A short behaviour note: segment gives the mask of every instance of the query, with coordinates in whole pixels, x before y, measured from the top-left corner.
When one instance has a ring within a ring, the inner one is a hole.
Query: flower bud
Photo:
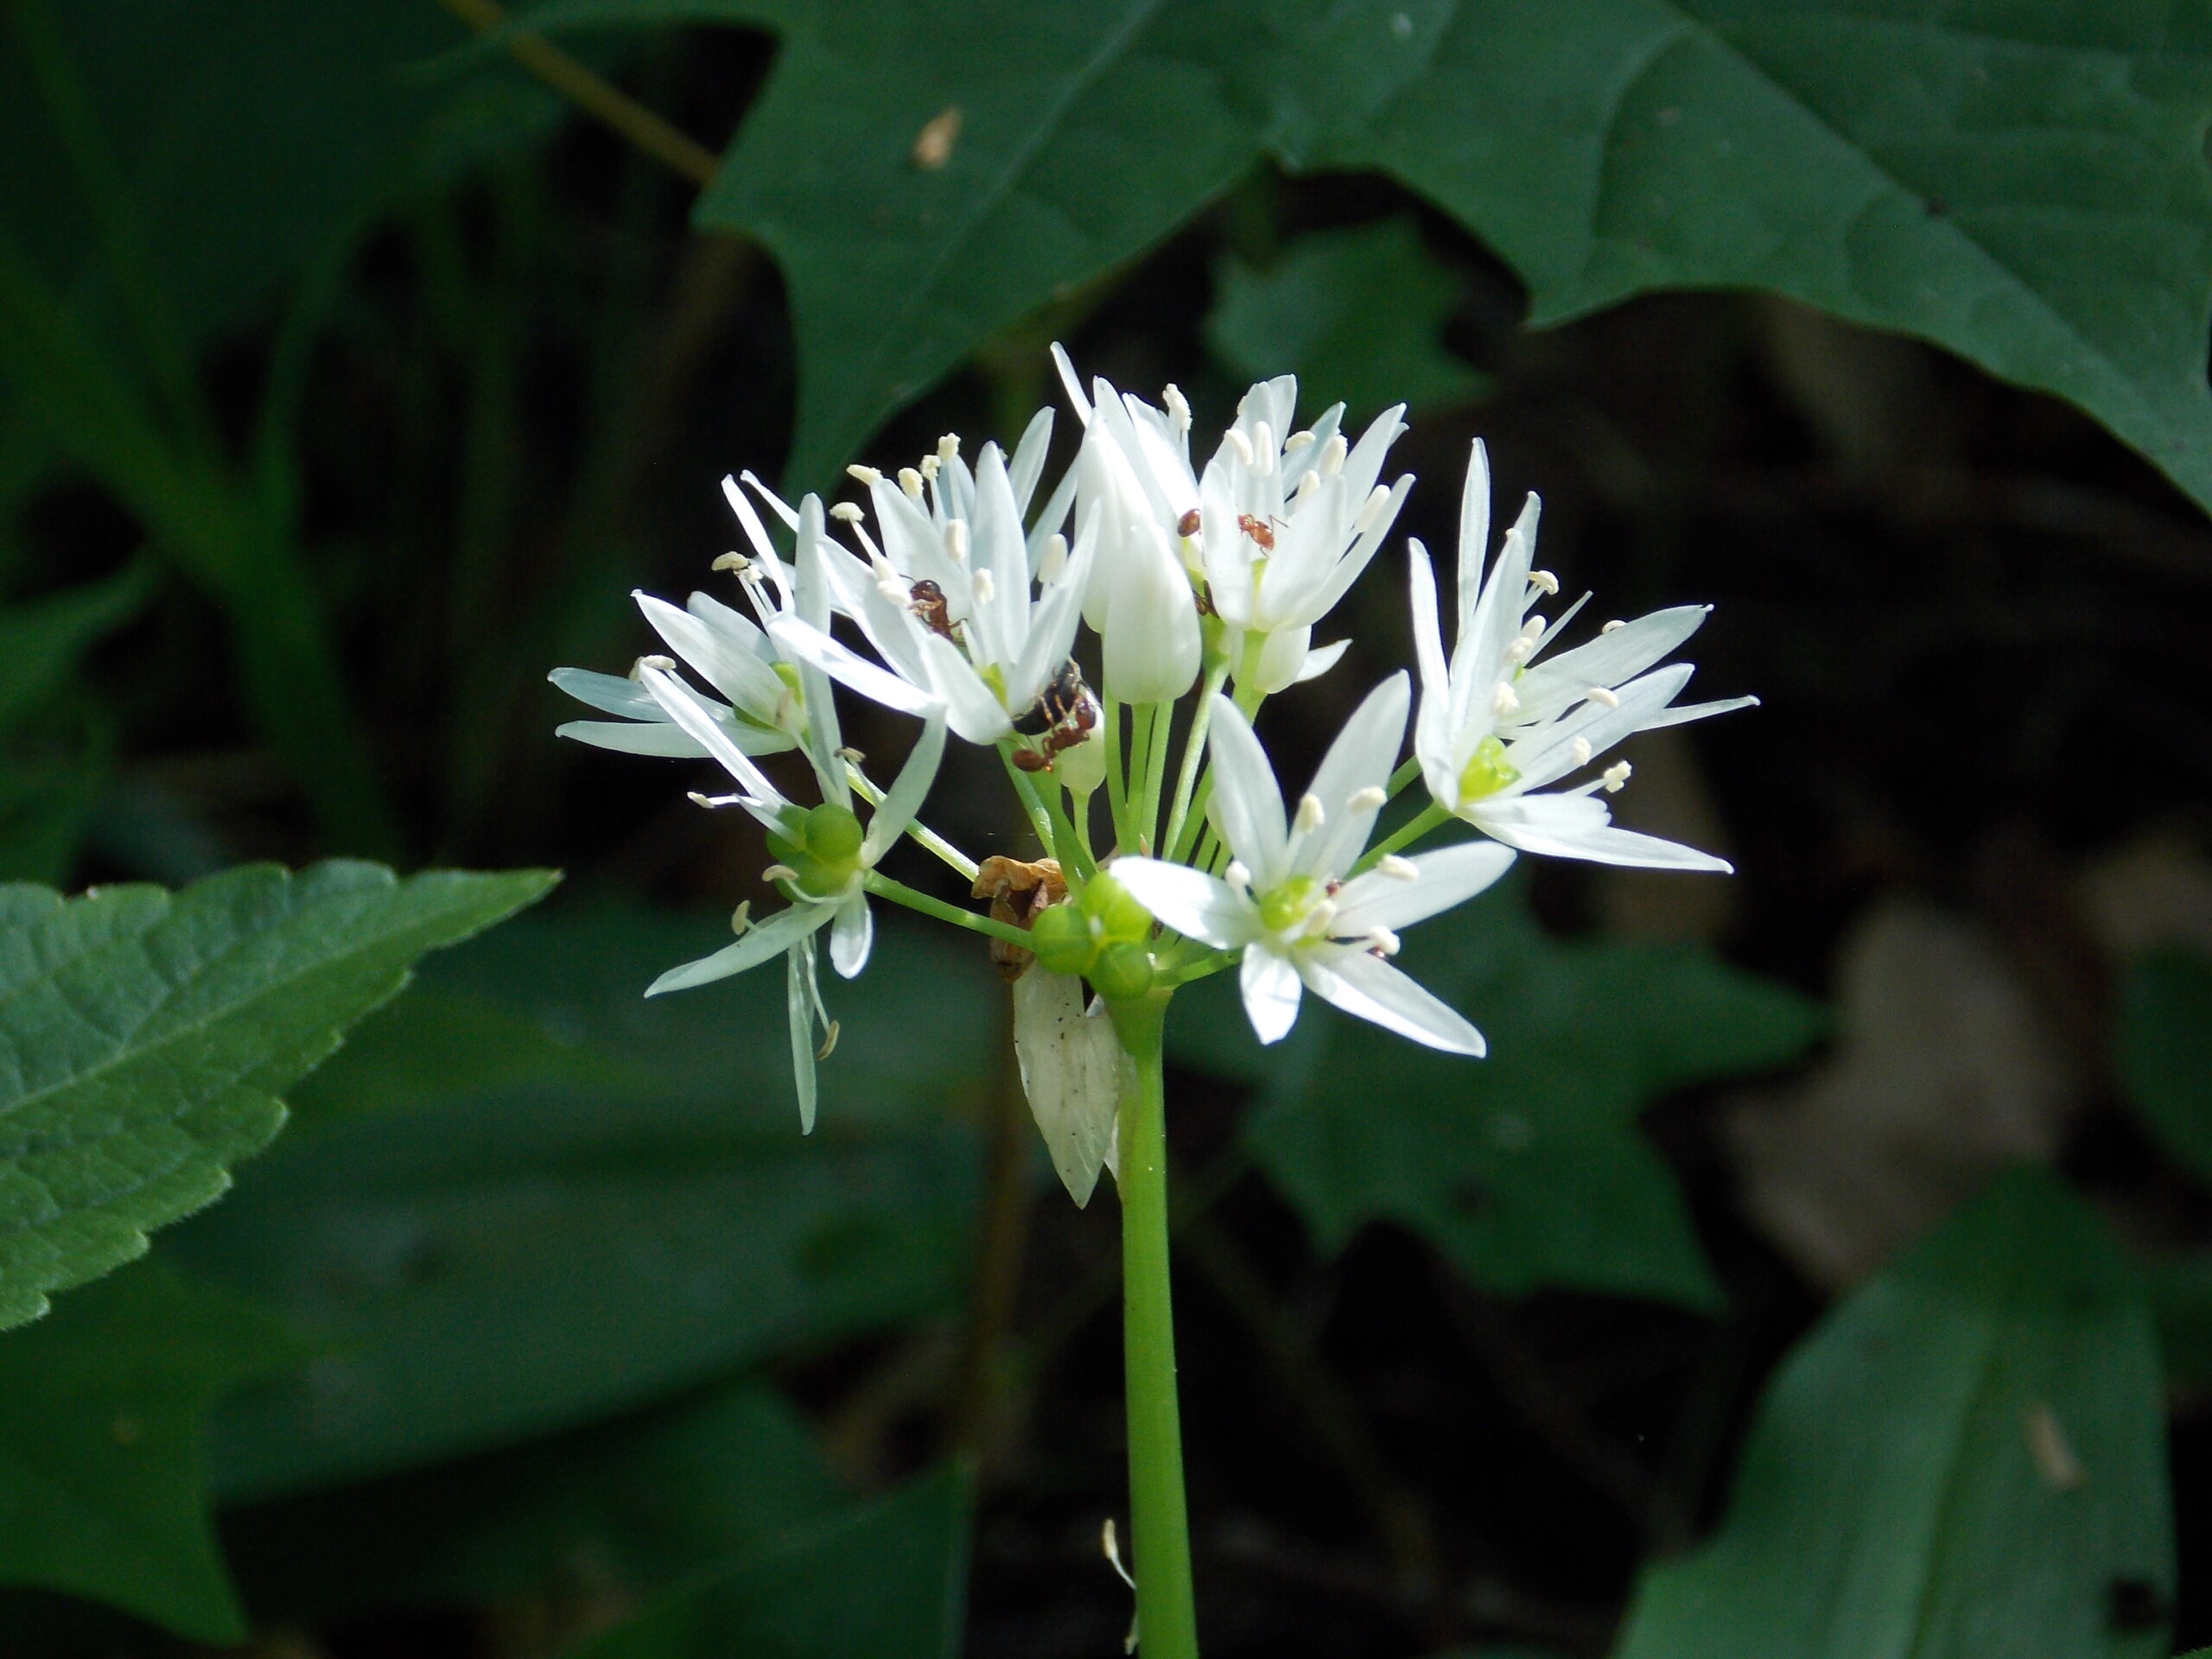
[[[1095,934],[1102,944],[1139,943],[1149,938],[1153,919],[1148,911],[1109,873],[1102,872],[1086,886],[1080,903],[1085,914],[1096,922]]]
[[[1152,988],[1154,976],[1150,954],[1146,946],[1133,943],[1112,944],[1101,950],[1088,976],[1094,988],[1109,1001],[1127,1001],[1143,996]]]
[[[1105,774],[1104,745],[1093,734],[1079,743],[1059,752],[1054,758],[1054,772],[1060,783],[1078,799],[1090,796],[1103,781]]]
[[[1311,643],[1311,626],[1281,628],[1267,635],[1260,652],[1255,678],[1255,689],[1270,696],[1281,692],[1294,683],[1305,665]]]
[[[1090,919],[1076,904],[1062,903],[1046,909],[1033,918],[1029,928],[1032,950],[1041,966],[1050,972],[1073,976],[1088,974],[1096,957],[1097,947],[1092,935]]]
[[[826,802],[812,809],[807,817],[805,836],[807,850],[828,864],[843,862],[858,857],[864,835],[858,818],[848,807]]]

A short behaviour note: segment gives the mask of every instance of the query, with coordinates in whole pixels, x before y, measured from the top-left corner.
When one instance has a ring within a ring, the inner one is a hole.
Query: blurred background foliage
[[[2212,302],[2212,13],[2201,6],[1584,1],[1054,6],[920,0],[554,0],[509,20],[488,0],[200,8],[169,0],[8,0],[0,80],[0,878],[185,886],[251,860],[563,868],[554,900],[449,952],[289,1096],[294,1120],[226,1196],[109,1278],[88,1255],[1,1344],[0,1647],[13,1656],[152,1656],[241,1644],[264,1659],[1111,1653],[1129,1610],[1097,1541],[1122,1496],[1113,1206],[1065,1205],[1006,1073],[1003,995],[978,952],[899,929],[837,1003],[821,1130],[796,1135],[774,987],[742,981],[648,1006],[639,988],[712,940],[766,859],[743,828],[690,809],[681,770],[555,743],[555,663],[619,669],[645,639],[624,590],[684,593],[733,539],[715,480],[740,467],[822,488],[851,457],[894,464],[950,430],[1004,441],[1052,393],[1044,345],[1138,389],[1176,379],[1210,422],[1253,376],[1294,370],[1315,400],[1414,404],[1408,531],[1448,547],[1467,442],[1483,433],[1506,496],[1541,490],[1548,561],[1612,612],[1708,599],[1700,684],[1764,697],[1760,711],[1643,741],[1623,817],[1732,855],[1733,881],[1552,866],[1408,945],[1417,971],[1486,1027],[1492,1060],[1445,1062],[1323,1016],[1263,1054],[1209,983],[1173,1020],[1183,1359],[1203,1619],[1217,1655],[2139,1656],[2212,1638],[2212,869],[2208,304]],[[327,1043],[413,959],[537,891],[393,889],[388,931],[301,1027]],[[1347,663],[1269,716],[1295,756],[1409,650],[1389,560],[1346,602]],[[987,817],[953,767],[937,798],[963,844],[1021,853],[1019,826]],[[248,1111],[205,1178],[276,1134]],[[180,898],[186,916],[238,901],[235,874]],[[895,748],[898,723],[855,710],[853,741]]]

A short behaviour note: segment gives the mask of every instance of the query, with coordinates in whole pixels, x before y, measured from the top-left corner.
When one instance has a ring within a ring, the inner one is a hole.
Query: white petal
[[[1287,1034],[1294,1024],[1301,996],[1300,978],[1298,969],[1288,958],[1261,943],[1246,947],[1240,968],[1240,987],[1248,1016],[1262,1044],[1274,1044]]]
[[[693,737],[744,786],[746,794],[763,802],[783,805],[785,798],[756,765],[742,752],[717,720],[678,679],[658,668],[641,669],[641,682],[675,722]]]
[[[820,999],[816,983],[811,936],[789,954],[787,971],[787,1010],[795,1084],[803,1134],[810,1134],[815,1123],[817,1103],[815,1015]]]
[[[796,660],[816,667],[861,695],[903,713],[928,715],[942,709],[942,699],[931,690],[918,687],[857,655],[839,642],[793,616],[779,617],[771,632],[777,645]]]
[[[1710,613],[1710,606],[1685,606],[1653,613],[1531,667],[1515,687],[1522,703],[1521,719],[1539,721],[1571,705],[1593,686],[1616,687],[1650,668],[1691,637]]]
[[[1274,886],[1289,872],[1287,859],[1287,829],[1277,780],[1266,754],[1245,716],[1229,699],[1217,694],[1213,701],[1208,739],[1215,779],[1208,812],[1236,857],[1245,864],[1262,889]]]
[[[851,979],[865,968],[873,940],[872,913],[864,893],[856,886],[836,908],[831,931],[830,956],[833,965],[842,977]]]
[[[1087,427],[1091,415],[1090,402],[1084,393],[1080,378],[1068,354],[1061,344],[1056,341],[1050,346],[1050,353],[1071,405]]]
[[[556,735],[614,752],[661,758],[696,758],[707,755],[705,747],[672,722],[664,720],[655,721],[569,721],[556,728]]]
[[[1348,650],[1351,641],[1344,639],[1316,648],[1309,649],[1303,664],[1297,673],[1294,683],[1303,683],[1315,679],[1325,674],[1340,660]]]
[[[1017,521],[1026,514],[1047,458],[1054,421],[1053,410],[1048,406],[1040,409],[1032,418],[1019,442],[1008,467],[1009,480],[1015,505]]]
[[[1496,839],[1527,852],[1636,868],[1663,868],[1732,874],[1728,862],[1677,843],[1611,826],[1609,810],[1602,802],[1589,795],[1537,794],[1499,797],[1472,803],[1462,809],[1461,816]]]
[[[1410,691],[1408,677],[1401,670],[1373,690],[1348,720],[1317,770],[1310,791],[1322,804],[1325,817],[1319,830],[1293,840],[1287,860],[1290,870],[1329,878],[1349,869],[1365,844],[1381,804],[1355,809],[1349,804],[1356,795],[1383,787],[1395,768],[1407,718]]]
[[[640,684],[628,677],[567,667],[553,669],[548,677],[550,682],[568,695],[594,709],[635,720],[665,721],[668,717]]]
[[[756,924],[733,944],[703,958],[669,969],[658,977],[644,994],[650,997],[709,982],[743,972],[791,949],[831,919],[831,906],[801,902],[793,904]]]
[[[1745,696],[1693,704],[1669,707],[1645,721],[1641,729],[1650,730],[1682,724],[1744,709],[1759,706],[1759,698]]]
[[[919,641],[933,691],[938,696],[953,730],[967,742],[991,745],[1012,730],[1011,721],[997,695],[951,642],[934,633],[926,633]]]
[[[772,671],[747,645],[742,636],[732,637],[705,619],[641,591],[632,594],[650,624],[675,653],[679,656],[729,701],[765,722],[772,721],[776,707],[785,689]],[[729,618],[757,637],[759,632],[745,619],[728,612]]]
[[[1396,931],[1459,904],[1491,886],[1513,862],[1513,849],[1495,842],[1475,841],[1441,848],[1408,860],[1415,873],[1410,877],[1371,870],[1347,883],[1338,894],[1338,915],[1332,931],[1343,937],[1362,936],[1379,925]]]
[[[1345,1012],[1433,1048],[1480,1058],[1487,1051],[1483,1034],[1460,1014],[1389,963],[1362,950],[1348,948],[1310,950],[1300,953],[1299,965],[1306,985],[1318,995]]]
[[[931,715],[898,776],[873,815],[861,844],[862,864],[873,868],[913,821],[936,776],[944,745],[944,724],[941,715]]]
[[[1482,568],[1487,559],[1491,486],[1485,446],[1479,437],[1473,442],[1463,490],[1459,541],[1459,601],[1455,639],[1469,639],[1475,632],[1475,610],[1480,596]]]
[[[1231,949],[1258,935],[1260,931],[1254,904],[1217,878],[1185,866],[1136,855],[1125,855],[1114,861],[1109,870],[1154,918],[1175,931],[1220,949]]]

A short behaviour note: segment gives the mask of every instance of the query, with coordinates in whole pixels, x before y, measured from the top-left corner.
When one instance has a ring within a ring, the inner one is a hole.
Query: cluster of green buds
[[[847,806],[826,802],[806,810],[791,810],[780,831],[770,831],[766,839],[774,863],[766,874],[772,879],[780,879],[807,897],[823,900],[842,895],[850,888],[861,872],[864,831],[859,817]]]
[[[1141,999],[1153,988],[1155,976],[1151,943],[1155,931],[1153,915],[1112,874],[1102,871],[1084,885],[1079,893],[1039,913],[1030,925],[1031,948],[1041,967],[1054,974],[1088,980],[1094,990],[1112,1001]]]

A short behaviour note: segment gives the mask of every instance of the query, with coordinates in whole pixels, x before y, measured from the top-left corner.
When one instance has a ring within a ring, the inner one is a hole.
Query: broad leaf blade
[[[300,1345],[276,1316],[227,1293],[188,1282],[151,1262],[71,1298],[49,1319],[0,1339],[0,1582],[41,1586],[105,1601],[200,1642],[235,1643],[247,1632],[207,1516],[201,1438],[206,1414],[225,1394],[298,1361]]]
[[[1255,1158],[1313,1229],[1321,1248],[1334,1250],[1368,1220],[1393,1219],[1421,1232],[1470,1275],[1511,1294],[1547,1284],[1662,1297],[1701,1307],[1719,1300],[1670,1174],[1634,1127],[1638,1112],[1663,1093],[1693,1082],[1774,1066],[1798,1055],[1819,1032],[1818,1012],[1801,997],[1689,950],[1623,944],[1558,944],[1544,939],[1511,893],[1486,898],[1409,935],[1403,960],[1408,970],[1485,1030],[1491,1055],[1481,1062],[1440,1055],[1316,1006],[1310,1047],[1273,1058],[1274,1083],[1244,1127]],[[1217,1033],[1242,1027],[1241,1011],[1221,1007],[1210,1019],[1179,1007],[1170,1027]]]
[[[1620,1659],[2155,1659],[2167,1651],[2162,1627],[2129,1627],[2123,1600],[2170,1605],[2174,1574],[2158,1356],[2151,1321],[2132,1272],[2083,1205],[2046,1174],[2012,1175],[1834,1313],[1787,1363],[1760,1407],[1723,1529],[1697,1556],[1650,1572],[1631,1615]]]
[[[277,1094],[331,1052],[346,1027],[397,991],[421,953],[466,937],[541,896],[555,878],[542,871],[484,875],[436,872],[401,880],[376,865],[332,861],[294,875],[270,867],[240,868],[174,894],[147,886],[99,889],[73,900],[40,887],[0,886],[0,1328],[38,1316],[49,1293],[83,1283],[143,1251],[147,1232],[200,1207],[226,1189],[231,1165],[265,1147],[286,1115]]]

